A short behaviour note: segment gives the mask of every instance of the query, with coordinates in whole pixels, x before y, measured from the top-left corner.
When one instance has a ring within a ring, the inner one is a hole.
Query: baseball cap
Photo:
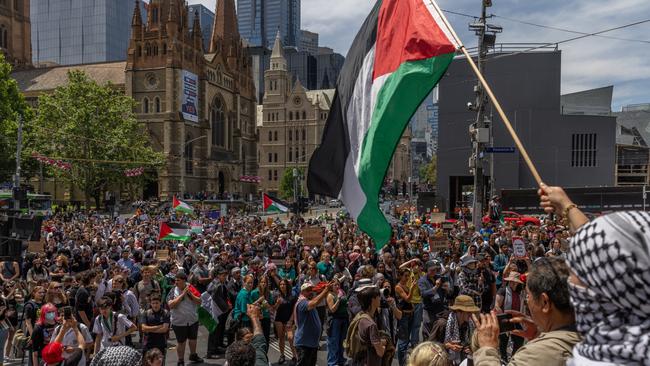
[[[47,364],[57,364],[63,361],[63,347],[62,343],[58,342],[54,342],[45,346],[42,351],[42,357],[43,361]]]
[[[303,292],[305,291],[313,288],[313,285],[311,283],[307,282],[306,282],[302,284],[300,288],[300,291]]]

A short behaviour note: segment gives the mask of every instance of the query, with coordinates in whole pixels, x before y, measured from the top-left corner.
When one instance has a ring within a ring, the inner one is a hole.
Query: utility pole
[[[300,208],[299,209],[298,198],[298,184],[299,172],[297,168],[293,168],[293,184],[294,208],[294,212],[295,216],[299,216]]]
[[[485,148],[491,141],[491,122],[486,119],[486,110],[489,99],[485,90],[479,80],[474,89],[476,96],[474,104],[469,104],[469,109],[477,112],[476,122],[470,127],[470,135],[472,136],[473,148],[473,155],[471,159],[470,167],[473,168],[474,180],[474,185],[472,209],[472,220],[474,225],[477,229],[481,227],[483,212],[483,206],[486,201],[485,196],[485,179],[483,165],[483,157]],[[502,31],[501,27],[487,24],[487,8],[492,6],[492,0],[481,0],[481,16],[478,22],[470,24],[469,29],[474,31],[478,38],[478,66],[480,73],[484,75],[487,57],[489,48],[494,46],[496,38],[496,34]]]
[[[23,117],[19,113],[18,118],[17,145],[16,150],[16,167],[14,181],[14,209],[20,210],[20,202],[17,198],[16,195],[20,187],[21,164],[22,144],[23,121]]]

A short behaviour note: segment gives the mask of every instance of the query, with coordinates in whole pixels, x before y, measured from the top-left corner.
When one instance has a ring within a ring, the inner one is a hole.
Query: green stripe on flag
[[[364,138],[361,151],[358,172],[359,181],[367,199],[366,203],[357,220],[359,227],[374,239],[378,251],[391,239],[391,228],[380,209],[378,202],[379,192],[396,147],[411,117],[422,102],[435,86],[446,71],[454,56],[453,52],[422,60],[406,62],[387,78],[376,98],[377,102],[373,111],[371,124]]]

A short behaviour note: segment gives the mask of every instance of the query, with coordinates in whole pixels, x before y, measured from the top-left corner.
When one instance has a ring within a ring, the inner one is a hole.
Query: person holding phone
[[[506,286],[501,288],[498,290],[495,304],[495,309],[497,313],[514,310],[525,314],[525,292],[523,289],[524,285],[520,278],[520,274],[517,272],[510,272],[508,276],[504,279]],[[508,343],[511,339],[513,343],[512,350],[512,354],[516,353],[518,349],[525,343],[523,338],[508,332],[500,334],[500,352],[502,360],[507,361],[509,358],[507,353]]]
[[[520,325],[522,330],[513,330],[511,334],[525,338],[529,342],[520,348],[511,358],[508,365],[547,366],[563,366],[571,356],[573,348],[580,340],[576,326],[574,309],[570,301],[568,280],[570,273],[568,266],[564,260],[557,258],[543,258],[533,263],[526,282],[526,294],[530,318],[517,310],[509,310],[505,313],[512,315],[512,319],[506,319],[502,321]],[[495,310],[489,314],[474,315],[473,319],[476,325],[476,332],[480,348],[473,354],[475,364],[483,366],[502,365],[499,350],[500,344],[500,323]]]
[[[62,356],[63,360],[69,360],[77,363],[64,363],[66,366],[71,365],[86,366],[86,358],[84,352],[80,352],[81,356],[77,362],[77,356],[75,351],[78,349],[83,350],[87,349],[92,346],[93,340],[89,328],[83,323],[77,321],[73,315],[71,307],[64,307],[63,311],[64,323],[56,327],[52,335],[54,339],[53,343],[60,343],[63,348],[63,352]],[[44,351],[44,359],[47,352]]]
[[[46,366],[54,366],[58,365],[71,366],[86,366],[85,356],[83,351],[88,346],[92,344],[92,338],[89,333],[87,328],[83,331],[81,326],[85,327],[84,325],[77,322],[71,311],[65,315],[69,316],[64,320],[63,324],[57,327],[53,341],[45,346],[42,351],[42,358]]]

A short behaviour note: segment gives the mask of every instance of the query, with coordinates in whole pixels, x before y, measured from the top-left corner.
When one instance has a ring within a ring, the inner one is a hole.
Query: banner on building
[[[182,103],[181,110],[184,120],[199,123],[198,112],[198,76],[195,74],[185,70],[183,70],[181,75],[182,95]]]

